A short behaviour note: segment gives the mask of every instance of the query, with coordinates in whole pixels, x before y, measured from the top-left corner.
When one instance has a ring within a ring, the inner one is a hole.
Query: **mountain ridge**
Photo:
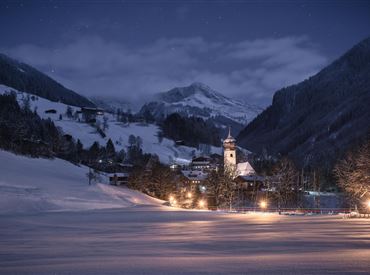
[[[27,91],[27,92],[50,100],[55,102],[59,101],[71,105],[81,107],[95,107],[95,104],[83,96],[71,90],[66,88],[61,84],[56,81],[49,76],[41,72],[29,65],[18,61],[4,54],[0,53],[0,83],[18,90]]]
[[[279,90],[275,93],[272,103],[265,111],[260,114],[239,134],[238,139],[242,146],[257,153],[265,149],[274,154],[289,155],[302,166],[323,164],[328,167],[332,166],[335,160],[347,149],[355,143],[366,137],[370,129],[369,123],[370,119],[370,58],[370,37],[356,45],[339,58],[315,75],[299,83]]]

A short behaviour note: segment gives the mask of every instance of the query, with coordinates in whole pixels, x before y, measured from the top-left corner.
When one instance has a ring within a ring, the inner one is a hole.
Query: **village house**
[[[84,120],[89,123],[96,122],[96,117],[100,115],[104,115],[104,110],[99,108],[86,107],[82,107],[80,111],[82,114]]]
[[[124,185],[128,183],[129,173],[123,172],[119,173],[112,173],[108,174],[109,182],[112,185],[121,186],[119,185]]]

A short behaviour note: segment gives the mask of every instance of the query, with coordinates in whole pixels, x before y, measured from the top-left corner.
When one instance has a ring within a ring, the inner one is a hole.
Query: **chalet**
[[[235,182],[239,184],[242,188],[243,189],[247,191],[256,190],[263,191],[264,187],[264,178],[255,174],[251,174],[249,175],[238,175],[234,180]]]
[[[205,156],[201,156],[193,158],[191,164],[191,168],[195,170],[209,170],[211,167],[211,160],[209,157]]]
[[[192,170],[207,171],[212,171],[216,170],[217,171],[220,161],[219,158],[215,157],[214,158],[215,155],[212,156],[214,157],[204,156],[194,157],[191,162],[190,166]]]
[[[204,181],[207,179],[208,175],[208,174],[202,171],[187,170],[183,170],[182,173],[185,177],[185,182],[191,191],[195,191],[197,187],[201,193],[203,193],[207,190],[206,189],[204,185]]]
[[[104,115],[104,110],[99,108],[86,107],[82,107],[80,111],[82,113],[83,117],[86,122],[96,122],[96,116],[100,115]]]
[[[128,183],[129,174],[127,173],[111,173],[109,174],[108,175],[109,179],[109,183],[112,185],[121,186],[119,185],[124,185]]]
[[[175,163],[170,165],[170,169],[173,171],[180,171],[181,170],[181,166],[178,164]]]
[[[185,145],[185,141],[183,140],[176,140],[175,142],[175,146],[184,146]]]

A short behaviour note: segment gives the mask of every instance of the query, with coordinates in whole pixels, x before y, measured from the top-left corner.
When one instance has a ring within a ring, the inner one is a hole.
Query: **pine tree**
[[[114,145],[111,139],[109,139],[106,145],[106,151],[105,149],[106,154],[106,158],[109,160],[114,160],[116,155],[116,153]]]

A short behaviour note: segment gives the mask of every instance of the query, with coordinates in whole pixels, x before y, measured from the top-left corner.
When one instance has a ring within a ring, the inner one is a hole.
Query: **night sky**
[[[360,41],[370,36],[370,1],[78,1],[14,1],[0,1],[0,51],[33,66],[46,73],[66,86],[84,95],[97,95],[117,97],[124,99],[144,99],[146,95],[168,90],[176,86],[184,86],[196,81],[204,83],[228,96],[245,99],[251,103],[265,106],[270,103],[273,93],[279,88],[296,83],[314,74]]]

